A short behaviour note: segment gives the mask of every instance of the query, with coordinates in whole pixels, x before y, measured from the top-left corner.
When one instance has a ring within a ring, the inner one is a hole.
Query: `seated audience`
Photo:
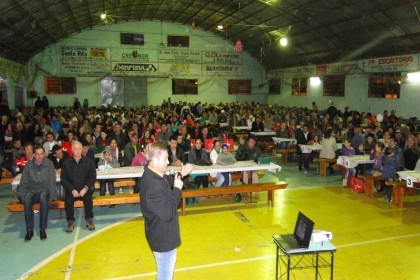
[[[21,180],[16,192],[17,197],[24,203],[24,209],[26,225],[26,230],[25,241],[30,241],[34,234],[34,216],[33,205],[36,203],[40,203],[40,240],[47,240],[46,230],[48,221],[48,203],[55,199],[56,195],[56,178],[53,165],[44,155],[45,153],[43,147],[36,147],[34,155],[34,159],[27,164],[22,174]]]
[[[111,153],[111,148],[106,146],[102,153],[102,157],[99,159],[98,166],[98,170],[103,171],[107,171],[113,168],[118,168],[120,167],[120,163],[114,158],[112,158]],[[115,195],[114,183],[115,179],[101,179],[99,180],[100,186],[100,196],[105,196],[106,190],[107,187],[110,195]],[[110,208],[114,208],[116,206],[114,205],[110,205]]]
[[[202,146],[202,144],[201,139],[196,139],[195,144],[195,148],[191,149],[188,155],[188,162],[192,164],[199,165],[208,165],[210,162],[210,158],[209,160],[207,152]],[[203,189],[208,187],[208,175],[209,174],[205,173],[203,174],[191,174],[190,177],[194,179],[194,183],[198,186],[203,185]]]
[[[337,144],[335,138],[331,136],[332,132],[332,128],[328,128],[325,133],[324,139],[322,141],[322,146],[319,157],[321,158],[330,159],[335,159],[336,157]],[[329,170],[330,174],[334,174],[334,169],[333,171],[332,165],[335,163],[330,163],[328,169],[329,167]]]

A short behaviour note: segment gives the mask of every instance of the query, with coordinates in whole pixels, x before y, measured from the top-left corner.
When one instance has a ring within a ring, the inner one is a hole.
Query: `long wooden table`
[[[193,165],[193,168],[191,174],[205,174],[223,172],[253,171],[267,171],[275,173],[281,171],[281,166],[273,163],[267,164],[258,164],[253,161],[240,161],[228,166],[224,166],[216,164],[209,166],[203,166]],[[144,167],[142,166],[133,167],[128,167],[114,168],[107,171],[97,171],[97,180],[106,179],[118,179],[137,178],[142,176],[144,172]],[[19,185],[21,177],[21,173],[13,179],[12,183],[12,189],[16,188]],[[179,172],[181,169],[181,167],[172,166],[168,166],[167,170],[173,169],[175,172]],[[58,173],[56,176],[56,181],[60,183],[60,176]]]
[[[268,191],[268,204],[273,206],[274,200],[274,190],[283,189],[288,186],[286,182],[272,182],[268,183],[260,183],[245,185],[225,187],[187,190],[183,190],[183,197],[181,205],[181,212],[185,215],[186,202],[186,198],[190,197],[240,193],[241,192],[253,192]],[[281,166],[272,163],[268,164],[258,164],[253,161],[241,161],[228,166],[215,165],[209,166],[200,166],[194,165],[191,174],[206,174],[214,172],[227,172],[250,171],[261,171],[265,170],[271,172],[276,172],[281,171]],[[108,170],[110,171],[97,171],[97,179],[124,179],[141,177],[144,171],[144,167],[124,167]],[[122,194],[124,195],[106,196],[93,197],[93,202],[94,206],[100,206],[114,204],[119,204],[136,203],[140,202],[140,198],[138,194]],[[7,206],[10,212],[14,212],[23,211],[23,204],[18,202],[10,202]],[[64,208],[64,201],[60,200],[54,200],[49,207],[52,209],[60,209]],[[20,182],[21,174],[13,179],[12,186],[17,186]],[[167,167],[172,168],[176,171],[180,171],[182,167]],[[81,207],[83,202],[77,202],[74,207]],[[60,182],[60,176],[56,175],[57,182]],[[34,209],[40,206],[36,205]]]

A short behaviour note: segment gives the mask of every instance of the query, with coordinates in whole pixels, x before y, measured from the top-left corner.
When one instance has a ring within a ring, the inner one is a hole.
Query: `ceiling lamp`
[[[217,27],[217,29],[222,30],[224,29],[224,26],[221,24],[220,23]]]
[[[107,15],[106,14],[105,10],[103,13],[102,12],[100,16],[101,20],[105,20]]]
[[[281,38],[279,41],[280,45],[284,47],[287,46],[288,42],[288,39],[285,37]]]

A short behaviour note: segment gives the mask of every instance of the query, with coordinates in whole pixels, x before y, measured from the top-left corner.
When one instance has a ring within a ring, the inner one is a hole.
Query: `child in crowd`
[[[217,158],[217,162],[215,163],[225,166],[230,165],[235,163],[236,161],[235,157],[232,154],[228,149],[228,145],[225,143],[223,144],[222,145],[222,153],[219,154]],[[222,174],[224,178],[223,186],[229,186],[231,183],[231,176],[230,172],[222,172]]]
[[[367,175],[380,176],[382,175],[383,167],[383,162],[382,164],[384,154],[383,153],[384,147],[385,149],[385,144],[381,142],[377,142],[375,146],[375,150],[371,152],[370,159],[374,160],[372,169],[367,170],[366,173]]]
[[[385,191],[384,198],[387,202],[391,202],[392,200],[392,196],[393,186],[391,185],[387,185],[386,182],[393,182],[396,178],[396,169],[397,171],[396,161],[393,149],[392,147],[387,147],[385,150],[383,160],[383,175],[385,182]]]
[[[355,155],[355,151],[353,147],[351,145],[351,140],[349,139],[345,139],[344,142],[344,144],[342,148],[342,155],[345,156],[353,156]],[[356,169],[353,167],[348,167],[344,164],[346,171],[342,184],[343,186],[347,186],[348,179],[349,175],[355,176],[356,172]]]

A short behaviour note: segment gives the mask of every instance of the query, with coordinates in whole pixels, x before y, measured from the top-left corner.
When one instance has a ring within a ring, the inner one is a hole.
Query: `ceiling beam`
[[[83,1],[85,2],[86,12],[87,12],[86,16],[88,20],[88,25],[91,27],[89,28],[93,28],[92,19],[92,15],[90,11],[90,8],[89,1]]]
[[[212,1],[207,1],[204,6],[201,7],[197,9],[197,11],[190,17],[183,22],[184,25],[192,22],[197,14],[199,14],[202,10],[206,9],[206,8],[211,2]]]
[[[31,22],[35,21],[36,22],[35,18],[27,11],[20,5],[20,3],[15,0],[12,0],[12,3],[14,7],[21,11],[24,15],[25,16],[30,19]],[[37,24],[36,28],[46,35],[46,39],[50,40],[49,41],[49,43],[53,43],[57,42],[57,39],[39,24]],[[29,42],[32,44],[35,42]]]
[[[77,27],[78,32],[81,32],[82,29],[81,29],[79,24],[74,15],[74,12],[71,6],[69,1],[71,0],[66,0],[66,2],[67,6],[71,13],[72,18]]]

